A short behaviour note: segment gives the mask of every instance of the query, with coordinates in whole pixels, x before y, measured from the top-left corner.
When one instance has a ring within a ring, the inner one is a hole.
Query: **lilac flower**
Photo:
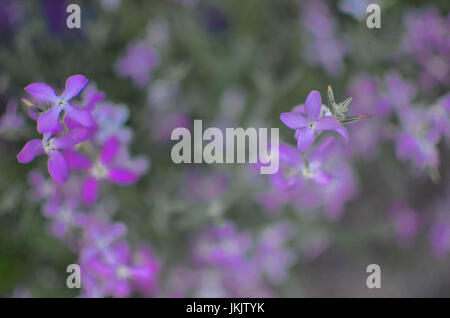
[[[96,142],[102,144],[112,137],[117,137],[121,142],[125,143],[129,143],[131,140],[133,135],[131,129],[124,126],[129,117],[129,112],[128,108],[124,105],[117,105],[107,102],[103,102],[98,104],[93,111],[92,114],[95,119],[98,126],[98,129],[94,137]]]
[[[51,137],[49,134],[45,134],[42,140],[34,139],[27,142],[21,151],[17,156],[18,161],[21,163],[29,163],[37,156],[44,154],[48,154],[48,170],[53,179],[60,183],[65,183],[68,178],[68,167],[65,159],[59,150],[62,149],[69,149],[73,147],[77,144],[87,139],[87,130],[82,128],[73,130],[66,134],[60,137]]]
[[[132,43],[127,47],[125,55],[118,60],[115,66],[115,71],[122,77],[131,77],[133,80],[136,87],[142,88],[149,83],[151,71],[156,67],[158,62],[157,55],[154,49],[145,42],[135,42],[137,43]]]
[[[410,246],[418,232],[419,228],[419,216],[416,211],[412,210],[405,202],[396,202],[391,205],[390,210],[390,216],[394,222],[395,230],[398,242],[402,247]]]
[[[184,193],[183,194],[188,200],[210,202],[222,196],[230,185],[230,181],[228,177],[225,173],[221,172],[214,172],[210,174],[207,174],[201,171],[193,169],[193,170],[188,171],[185,182],[187,186],[183,189]]]
[[[133,264],[142,268],[146,269],[149,274],[143,277],[141,276],[137,279],[133,279],[133,284],[134,288],[144,295],[147,296],[153,296],[158,290],[158,276],[161,270],[161,266],[160,262],[156,257],[152,249],[149,245],[140,245],[134,255],[133,260]]]
[[[274,186],[280,190],[297,189],[303,186],[308,179],[319,185],[326,185],[331,182],[333,176],[322,170],[322,166],[328,161],[336,149],[336,143],[334,137],[329,137],[312,152],[304,160],[294,148],[288,145],[282,144],[281,143],[279,151],[280,159],[280,168],[278,172],[272,175],[271,179]]]
[[[330,11],[329,5],[326,1],[318,0],[313,1],[303,1],[299,2],[302,10],[301,22],[303,26],[303,29],[307,30],[311,37],[309,42],[305,49],[306,59],[312,64],[318,64],[324,68],[326,72],[334,76],[342,72],[344,68],[343,57],[348,54],[348,45],[334,32],[339,29],[336,21],[333,17]]]
[[[31,199],[37,201],[49,198],[52,194],[56,192],[56,186],[52,179],[44,178],[43,174],[38,170],[32,170],[28,175],[28,184],[32,187],[31,192]]]
[[[438,221],[433,224],[429,237],[431,242],[431,250],[433,255],[437,258],[442,258],[447,255],[450,250],[450,222],[446,222]]]
[[[229,223],[224,225],[211,227],[201,234],[194,243],[193,249],[195,262],[199,264],[204,264],[226,266],[239,266],[245,258],[251,241],[247,235],[239,233],[233,224]]]
[[[8,101],[7,106],[6,112],[3,115],[0,120],[0,133],[5,133],[9,131],[11,131],[15,132],[21,128],[22,128],[24,124],[24,120],[22,115],[17,113],[17,102],[10,100],[12,101]]]
[[[110,137],[104,144],[101,151],[100,157],[94,162],[82,155],[74,151],[67,152],[66,157],[72,169],[76,169],[89,170],[90,176],[83,182],[83,198],[86,204],[92,204],[96,201],[98,193],[98,189],[100,181],[106,179],[116,184],[123,185],[128,185],[137,181],[139,175],[130,169],[125,167],[120,163],[118,163],[114,160],[119,152],[120,142],[116,137]]]
[[[429,89],[441,84],[445,87],[450,82],[449,77],[450,69],[449,65],[450,61],[450,49],[448,37],[448,30],[450,26],[450,18],[440,15],[439,11],[432,7],[425,10],[421,9],[410,10],[405,14],[404,21],[406,32],[403,43],[405,53],[413,57],[419,64],[421,68],[421,72],[419,78],[422,87]]]
[[[313,143],[316,137],[314,133],[319,132],[333,130],[339,133],[347,143],[349,138],[347,130],[343,127],[337,119],[331,116],[325,116],[321,118],[321,111],[322,105],[320,93],[314,90],[308,96],[305,102],[304,111],[305,115],[293,112],[287,113],[282,113],[280,116],[280,120],[288,127],[296,130],[297,148],[302,152],[306,151]]]
[[[28,93],[38,100],[43,102],[50,103],[50,108],[43,113],[39,115],[38,122],[38,131],[43,134],[51,132],[58,127],[60,116],[63,110],[67,117],[80,124],[86,127],[90,127],[94,125],[93,119],[88,111],[79,109],[69,104],[70,100],[78,95],[85,87],[89,82],[87,78],[82,75],[73,75],[67,79],[64,92],[59,96],[57,96],[53,89],[45,83],[33,83],[27,86],[25,89]]]
[[[430,123],[427,114],[423,109],[417,107],[415,108],[410,107],[402,109],[400,117],[401,121],[401,129],[395,136],[396,151],[398,158],[403,160],[408,159],[412,159],[417,168],[422,169],[426,167],[437,168],[439,164],[439,158],[437,146],[440,139],[440,135],[438,131],[430,128]]]
[[[296,261],[296,257],[293,251],[285,246],[286,242],[292,237],[293,231],[293,227],[288,223],[278,223],[265,229],[260,238],[257,254],[255,258],[255,263],[261,267],[262,272],[266,274],[270,282],[274,284],[280,284],[287,278],[288,270]]]
[[[84,233],[84,244],[80,252],[80,257],[83,262],[88,262],[97,258],[100,257],[108,262],[112,262],[115,260],[116,256],[114,252],[117,245],[123,242],[123,238],[126,233],[127,229],[125,225],[121,223],[110,224],[94,223],[88,227]]]
[[[383,95],[373,76],[366,74],[358,74],[352,79],[348,89],[348,95],[353,97],[352,105],[355,105],[352,108],[355,112],[363,114],[373,114],[382,120],[373,120],[361,122],[356,122],[349,128],[352,138],[352,142],[350,147],[352,154],[358,156],[362,155],[367,160],[376,158],[381,142],[387,138],[387,128],[385,122],[387,122],[391,113],[394,102],[387,97],[393,97],[396,88],[407,87],[402,85],[396,85],[395,88],[390,89],[388,95]],[[397,96],[403,93],[399,92]]]
[[[44,210],[44,215],[49,218],[53,220],[51,227],[51,230],[54,235],[58,237],[64,237],[68,232],[70,228],[75,227],[80,227],[88,225],[89,219],[86,214],[79,212],[78,207],[79,203],[77,199],[72,198],[71,200],[63,200],[59,197],[55,196],[52,200],[45,205]]]

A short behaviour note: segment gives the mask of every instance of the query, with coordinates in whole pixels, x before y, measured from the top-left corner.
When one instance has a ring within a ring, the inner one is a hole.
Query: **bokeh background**
[[[450,296],[450,220],[449,149],[450,18],[448,1],[280,0],[65,1],[61,0],[26,1],[0,0],[0,291],[2,297],[140,296],[161,297],[260,297],[415,297]],[[46,82],[60,92],[68,76],[82,73],[107,96],[104,102],[123,110],[123,120],[131,133],[128,150],[144,166],[138,183],[128,186],[105,185],[95,206],[76,206],[83,213],[107,223],[124,225],[128,232],[119,239],[147,264],[147,280],[119,281],[92,272],[86,264],[81,271],[89,273],[80,290],[66,288],[66,265],[80,262],[81,249],[86,248],[85,230],[69,224],[62,235],[52,225],[62,218],[44,213],[46,201],[36,199],[36,191],[43,191],[44,183],[32,183],[39,172],[50,184],[43,157],[23,166],[15,157],[27,140],[38,137],[35,124],[20,98],[27,97],[24,87],[33,82]],[[350,145],[341,149],[329,169],[335,180],[326,187],[316,187],[288,196],[274,188],[268,176],[258,174],[250,165],[177,165],[172,162],[170,133],[177,126],[191,127],[194,119],[202,119],[205,127],[279,127],[282,141],[295,146],[294,133],[281,123],[279,115],[304,102],[310,90],[319,90],[324,101],[328,84],[332,86],[337,101],[353,96],[349,114],[371,114],[374,118],[349,125]],[[373,263],[381,265],[381,289],[366,288],[366,266]],[[381,6],[381,29],[368,29],[365,9],[370,2]],[[77,2],[81,9],[81,29],[66,28],[66,6]]]

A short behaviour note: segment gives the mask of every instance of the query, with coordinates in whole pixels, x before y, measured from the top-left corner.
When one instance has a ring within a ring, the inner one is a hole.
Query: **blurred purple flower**
[[[24,119],[22,115],[17,113],[17,102],[11,100],[7,102],[6,111],[3,115],[0,120],[0,133],[7,133],[8,131],[15,132],[22,128],[24,124]]]
[[[394,223],[395,231],[399,245],[403,247],[406,247],[411,245],[417,234],[419,229],[419,216],[417,212],[413,210],[404,202],[394,202],[391,206],[389,210],[390,216]]]
[[[119,58],[115,66],[115,69],[118,75],[122,77],[131,77],[136,87],[141,88],[145,87],[149,83],[151,73],[158,63],[156,51],[145,42],[136,42],[128,45],[125,55]]]
[[[103,145],[99,158],[94,162],[82,155],[74,151],[67,152],[65,154],[71,168],[77,170],[89,170],[90,176],[83,182],[83,199],[86,204],[93,204],[97,199],[98,193],[98,189],[100,181],[106,179],[113,183],[120,185],[128,185],[136,182],[139,177],[140,176],[130,169],[125,167],[120,163],[118,163],[114,160],[119,152],[120,144],[119,140],[115,137],[111,137]]]

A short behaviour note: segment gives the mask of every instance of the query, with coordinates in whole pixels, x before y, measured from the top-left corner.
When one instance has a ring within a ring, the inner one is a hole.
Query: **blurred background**
[[[450,18],[448,1],[342,0],[246,0],[74,1],[54,0],[32,1],[0,0],[0,295],[4,297],[187,297],[419,297],[450,296],[450,187],[449,183],[450,127]],[[289,195],[273,186],[270,176],[262,175],[249,164],[219,165],[174,164],[171,159],[171,131],[178,126],[191,128],[194,119],[202,119],[204,127],[278,127],[282,142],[295,146],[294,133],[279,120],[279,115],[304,102],[310,90],[319,90],[325,104],[327,86],[332,85],[337,102],[351,96],[349,115],[373,115],[373,118],[348,125],[350,140],[348,148],[339,142],[339,149],[326,168],[334,180],[326,186],[310,185]],[[84,106],[92,101],[90,93],[104,97],[95,107],[110,107],[116,111],[100,124],[122,135],[127,153],[122,160],[139,171],[139,182],[125,187],[103,183],[95,205],[79,203],[68,207],[57,193],[78,193],[82,172],[71,172],[69,183],[61,190],[49,177],[43,156],[24,166],[15,158],[28,139],[39,138],[35,123],[21,99],[30,97],[23,89],[32,82],[45,82],[61,93],[66,79],[73,74],[84,74],[91,83],[74,102]],[[109,247],[126,246],[127,276],[117,267],[84,262],[85,251],[95,249],[94,237],[106,238],[111,232],[118,233]],[[82,265],[82,289],[68,289],[66,267],[73,263]],[[368,29],[366,7],[373,2],[381,7],[381,29]],[[366,268],[370,263],[381,266],[381,289],[368,289]],[[77,3],[81,10],[81,29],[67,29],[67,5]],[[89,227],[75,222],[74,214],[89,218]],[[56,210],[48,209],[55,195],[60,201]]]

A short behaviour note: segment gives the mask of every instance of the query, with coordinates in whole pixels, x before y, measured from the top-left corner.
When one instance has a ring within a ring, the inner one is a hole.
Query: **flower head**
[[[321,117],[321,113],[322,105],[320,93],[314,90],[308,96],[305,102],[303,114],[299,112],[294,112],[282,113],[280,116],[280,120],[288,127],[296,130],[297,147],[301,152],[305,152],[313,143],[316,137],[316,132],[319,132],[333,130],[339,133],[347,143],[349,139],[347,130],[343,127],[337,119],[328,115]]]
[[[18,161],[21,163],[29,163],[37,156],[44,154],[48,154],[48,170],[53,179],[60,183],[65,183],[68,178],[68,167],[65,158],[59,150],[72,148],[83,141],[88,137],[88,131],[82,127],[78,129],[75,129],[60,137],[53,137],[49,134],[45,134],[42,140],[38,139],[33,139],[27,142],[23,148],[17,156]]]
[[[33,83],[24,88],[31,95],[38,100],[50,104],[50,108],[49,108],[38,116],[38,131],[43,134],[51,132],[57,128],[58,126],[61,114],[64,110],[66,116],[72,120],[86,127],[90,127],[94,125],[94,121],[88,110],[81,110],[71,105],[69,101],[75,97],[85,88],[89,81],[87,78],[82,75],[73,75],[67,79],[64,92],[58,97],[53,89],[45,83]]]

